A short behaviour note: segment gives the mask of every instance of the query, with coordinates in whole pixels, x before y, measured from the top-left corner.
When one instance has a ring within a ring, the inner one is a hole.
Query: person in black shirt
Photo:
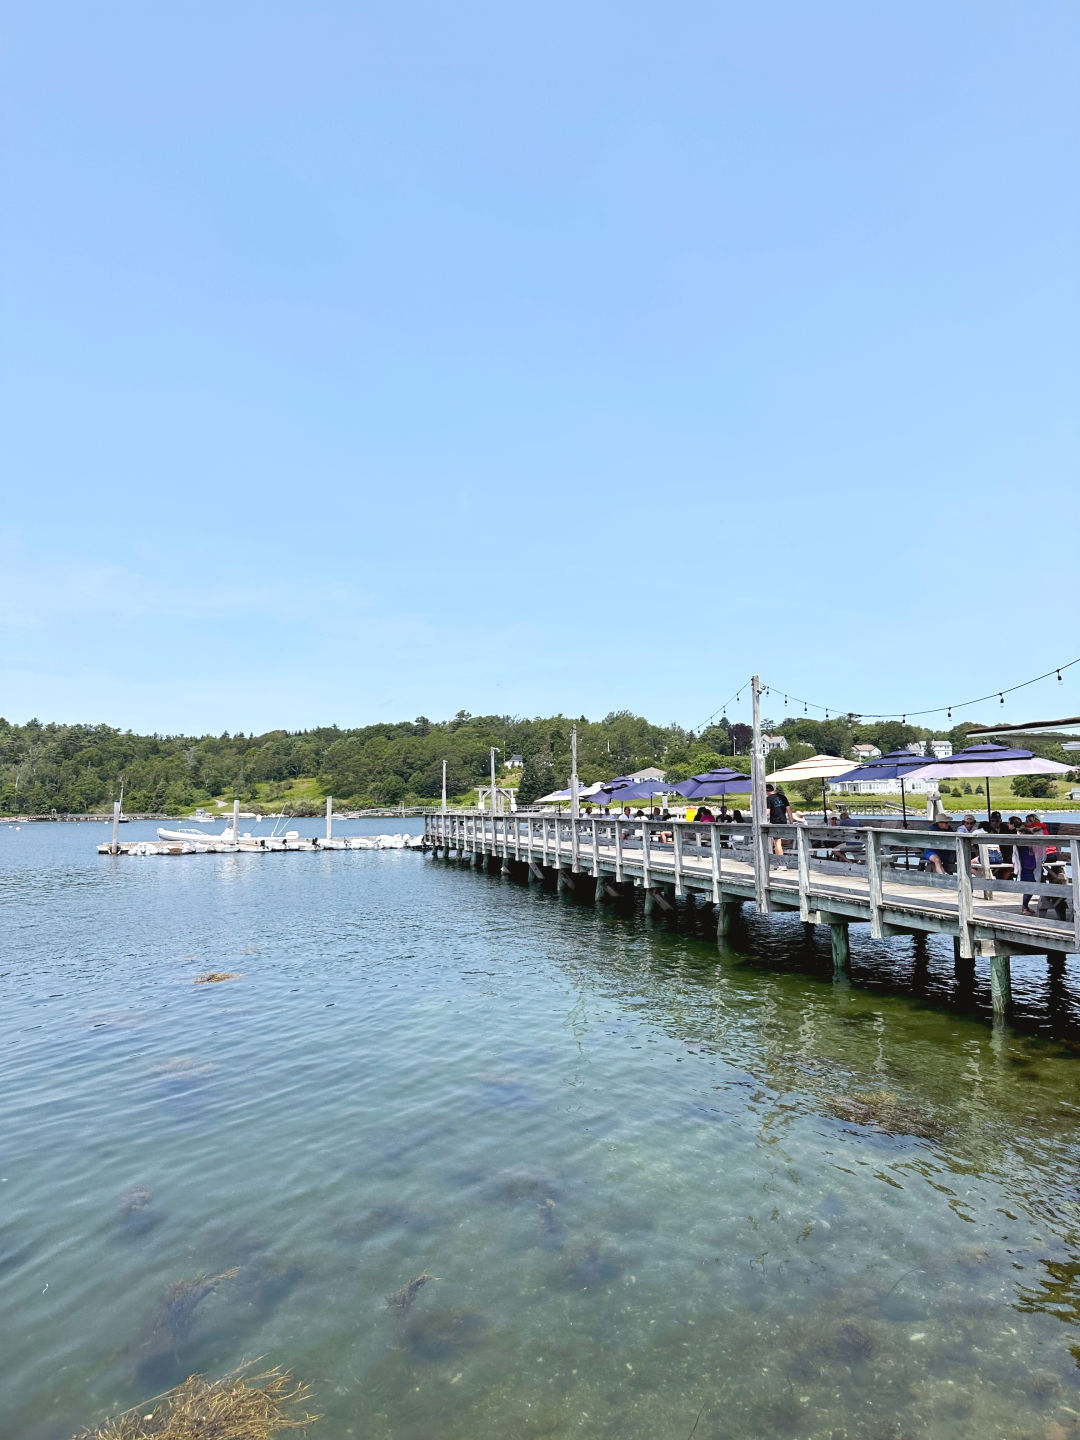
[[[778,791],[773,784],[766,784],[766,818],[771,825],[790,825],[794,822],[788,799],[782,791]],[[773,849],[775,854],[780,855],[784,853],[781,839],[777,836],[773,841]]]

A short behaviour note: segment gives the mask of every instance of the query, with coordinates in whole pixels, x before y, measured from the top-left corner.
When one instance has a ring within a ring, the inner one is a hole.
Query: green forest
[[[584,784],[653,765],[676,781],[723,762],[748,770],[749,726],[723,719],[697,733],[675,725],[660,726],[629,712],[612,712],[599,721],[561,716],[527,719],[508,716],[474,716],[464,711],[437,723],[422,716],[407,722],[256,735],[184,736],[140,735],[103,725],[0,721],[0,812],[7,814],[73,814],[106,811],[124,788],[124,809],[130,813],[174,814],[223,799],[313,814],[327,794],[340,809],[432,802],[441,794],[442,761],[446,759],[450,797],[465,802],[488,777],[490,746],[497,746],[499,766],[518,753],[525,762],[512,776],[522,804],[568,782],[572,724],[578,724],[579,773]],[[807,718],[767,719],[763,728],[788,738],[788,749],[770,758],[769,765],[787,763],[815,752],[849,756],[854,743],[867,740],[885,751],[915,739],[949,737],[958,749],[967,743],[967,725],[939,733],[892,721],[863,725],[851,716],[818,721]],[[1033,747],[1040,753],[1067,763],[1075,757],[1048,740]]]

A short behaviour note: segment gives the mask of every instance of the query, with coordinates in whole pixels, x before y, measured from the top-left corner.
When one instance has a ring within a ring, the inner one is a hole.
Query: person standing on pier
[[[767,817],[770,825],[795,824],[788,799],[783,791],[778,791],[773,784],[766,784],[766,797]],[[780,855],[784,854],[782,840],[777,836],[772,842],[774,854]]]

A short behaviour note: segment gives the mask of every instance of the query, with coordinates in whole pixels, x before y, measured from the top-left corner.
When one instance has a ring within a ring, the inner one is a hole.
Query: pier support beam
[[[741,901],[722,900],[717,909],[717,936],[718,940],[726,939],[730,933],[740,912]]]
[[[834,973],[849,973],[850,967],[849,927],[847,922],[837,921],[830,922],[831,944]]]
[[[990,960],[991,991],[993,1012],[997,1016],[1005,1015],[1011,1004],[1011,963],[1008,955],[994,955]]]
[[[565,868],[560,865],[557,871],[557,885],[558,893],[573,893],[575,888],[574,880],[570,870]]]
[[[542,866],[530,861],[528,867],[528,875],[529,883],[533,883],[542,884],[544,880],[544,874]]]
[[[648,886],[645,890],[645,907],[644,912],[647,917],[652,916],[657,906],[666,911],[672,910],[673,906],[660,888]]]

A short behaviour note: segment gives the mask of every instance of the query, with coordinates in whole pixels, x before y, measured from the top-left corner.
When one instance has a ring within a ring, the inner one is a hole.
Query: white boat
[[[213,841],[216,837],[208,836],[205,832],[187,829],[174,829],[158,828],[157,835],[160,840],[173,843],[197,843],[203,845]],[[231,830],[224,833],[231,836]]]
[[[186,818],[188,821],[200,824],[205,824],[214,823],[218,817],[205,810],[205,808],[198,807],[192,816]]]

